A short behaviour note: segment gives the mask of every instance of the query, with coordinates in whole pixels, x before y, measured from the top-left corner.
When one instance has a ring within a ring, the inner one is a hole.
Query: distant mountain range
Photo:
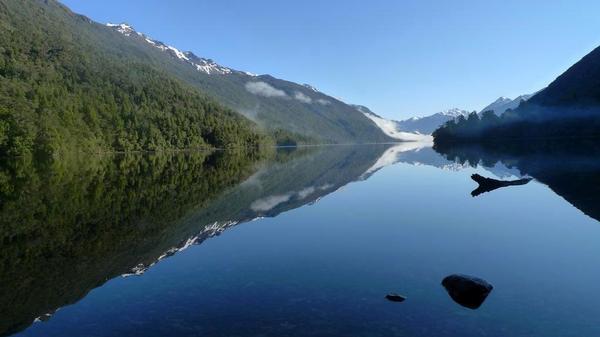
[[[430,116],[420,117],[414,117],[397,122],[399,129],[408,132],[417,132],[423,134],[430,134],[442,125],[448,121],[456,118],[459,116],[466,116],[470,113],[468,111],[455,108],[436,113]]]
[[[448,121],[453,120],[458,117],[461,116],[467,117],[470,113],[470,111],[454,108],[423,117],[414,117],[399,121],[394,121],[394,124],[397,130],[409,133],[431,134],[437,129]],[[501,97],[487,106],[479,112],[480,114],[486,111],[492,111],[498,116],[509,110],[515,110],[522,102],[526,101],[534,95],[532,94],[529,95],[522,95],[514,99],[512,99],[505,97]]]

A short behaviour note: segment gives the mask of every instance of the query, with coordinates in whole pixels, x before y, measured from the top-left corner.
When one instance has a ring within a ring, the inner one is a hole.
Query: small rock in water
[[[480,278],[464,275],[454,274],[443,279],[442,284],[443,285],[452,299],[457,303],[465,307],[472,309],[476,309],[480,307],[494,287],[486,281]]]
[[[406,297],[398,294],[396,293],[391,293],[387,295],[386,294],[386,299],[390,300],[388,301],[398,302],[402,302],[406,300]]]

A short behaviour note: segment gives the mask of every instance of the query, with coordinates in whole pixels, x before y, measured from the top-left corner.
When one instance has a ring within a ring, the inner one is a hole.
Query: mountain
[[[521,95],[514,99],[512,99],[503,96],[499,98],[495,101],[484,108],[480,112],[480,114],[486,111],[492,111],[498,116],[502,115],[505,111],[509,110],[514,110],[519,107],[522,102],[528,100],[536,94],[529,94],[527,95]]]
[[[72,12],[55,0],[4,0],[0,5],[0,155],[19,155],[35,152],[54,154],[68,150],[102,152],[217,147],[257,146],[265,140],[254,123],[227,108],[147,59],[128,43],[125,36]]]
[[[392,138],[397,140],[410,141],[432,141],[428,135],[424,135],[417,132],[406,132],[401,129],[399,122],[392,120],[386,119],[373,112],[368,108],[364,106],[360,105],[352,105],[355,109],[362,113],[374,123],[388,136]]]
[[[333,97],[326,95],[310,85],[291,82],[268,75],[259,75],[222,66],[207,58],[200,57],[189,51],[182,51],[174,47],[151,38],[140,32],[135,31],[129,24],[110,24],[106,27],[125,38],[128,51],[176,76],[181,80],[207,93],[222,103],[252,120],[268,131],[283,130],[322,142],[343,143],[383,142],[392,140],[370,120],[351,106]],[[121,50],[113,50],[114,53],[121,53]]]
[[[529,105],[550,108],[562,108],[566,107],[570,108],[585,109],[596,108],[600,107],[600,46],[585,56],[557,78],[551,84],[528,101]]]
[[[422,117],[415,117],[397,122],[398,128],[403,131],[408,132],[415,132],[423,134],[432,134],[435,130],[448,121],[452,120],[460,116],[466,116],[470,113],[465,110],[454,108],[428,116]]]
[[[563,139],[568,140],[600,137],[600,46],[588,54],[562,74],[547,87],[519,105],[516,109],[505,112],[500,118],[494,114],[483,113],[478,117],[451,124],[437,130],[434,134],[436,144],[455,142],[479,142],[500,139],[509,139],[513,141],[518,141],[538,139]]]

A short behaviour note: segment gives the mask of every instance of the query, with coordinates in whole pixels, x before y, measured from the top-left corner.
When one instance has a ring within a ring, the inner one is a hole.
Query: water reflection
[[[80,300],[92,289],[121,274],[129,274],[138,265],[151,263],[189,236],[181,221],[209,203],[225,189],[230,188],[252,174],[254,159],[232,153],[192,153],[179,155],[111,156],[92,158],[68,158],[58,161],[48,162],[23,159],[5,162],[0,172],[0,312],[0,335],[7,335],[25,328],[37,318],[47,320],[56,309]]]
[[[389,146],[358,147],[308,148],[281,151],[259,158],[229,152],[110,156],[99,158],[68,158],[52,162],[24,160],[7,162],[0,170],[0,306],[0,336],[9,335],[27,327],[35,320],[48,320],[57,309],[76,302],[94,288],[117,276],[141,275],[150,267],[167,257],[218,234],[232,226],[262,217],[272,217],[291,209],[314,202],[350,182],[361,178],[375,163]]]
[[[144,156],[109,156],[92,160],[75,158],[49,163],[26,161],[9,162],[0,171],[0,326],[0,335],[9,335],[26,328],[36,319],[53,321],[51,316],[57,309],[79,301],[93,289],[116,277],[141,275],[154,265],[193,245],[197,245],[229,228],[265,217],[274,217],[284,212],[314,203],[352,182],[368,179],[385,167],[398,163],[452,170],[470,169],[476,165],[481,175],[487,175],[481,168],[503,180],[512,180],[530,176],[547,185],[575,206],[598,219],[597,201],[600,166],[594,156],[586,155],[585,150],[575,153],[532,153],[504,154],[482,149],[451,149],[442,156],[425,144],[409,143],[393,146],[350,146],[290,149],[254,157],[233,153],[192,153]],[[342,279],[361,279],[358,268],[343,269],[352,262],[336,256],[338,248],[342,257],[361,262],[366,245],[362,237],[375,232],[370,221],[394,222],[391,227],[410,239],[378,247],[375,252],[404,248],[404,254],[378,254],[361,268],[377,265],[390,255],[395,263],[400,255],[406,263],[424,264],[417,252],[424,246],[434,260],[448,261],[448,254],[438,253],[439,248],[457,241],[454,253],[466,247],[458,234],[448,233],[433,246],[429,240],[451,227],[462,228],[459,220],[445,224],[448,217],[438,218],[439,211],[428,214],[390,207],[378,213],[369,214],[383,199],[374,198],[374,204],[361,204],[361,210],[370,215],[359,219],[347,229],[357,231],[359,239],[349,248],[337,244],[340,231],[328,232],[331,247],[315,246],[312,250],[324,249],[321,259],[334,261],[326,270],[340,272],[338,280],[327,274],[315,287],[320,290],[329,280],[333,284],[320,302],[303,293],[287,308],[297,308],[296,315],[307,315],[312,303],[331,303],[331,307],[316,307],[322,314],[352,308],[349,298],[346,307],[338,307],[330,298],[339,295],[346,301],[348,292],[336,293]],[[423,269],[431,270],[435,284],[419,291],[420,280],[402,285],[401,291],[411,299],[398,307],[411,310],[425,302],[428,294],[443,301],[447,296],[435,292],[441,277],[464,267],[443,262],[438,265],[429,262]],[[451,297],[463,306],[478,307],[484,301],[465,301],[453,290]],[[424,192],[414,205],[429,203],[439,206],[429,193]],[[385,317],[385,322],[395,322],[397,317],[385,316],[388,311],[373,311],[373,320]],[[501,286],[502,278],[466,268],[468,272],[483,275]],[[480,202],[467,196],[472,183],[465,174],[465,190],[460,194],[468,197],[468,203]],[[425,241],[415,240],[415,234],[431,225],[438,226],[423,234]],[[415,184],[415,189],[405,202],[428,187]],[[419,223],[405,231],[401,221]],[[270,288],[258,294],[258,298],[279,290]],[[332,211],[327,221],[336,222],[339,214]],[[471,248],[481,251],[484,244],[478,241]],[[374,290],[377,301],[384,302],[381,292]],[[450,218],[457,213],[455,208],[445,210]],[[312,271],[299,268],[297,275],[306,275]],[[400,192],[396,189],[385,197],[390,199]],[[235,288],[224,287],[222,293],[235,292]],[[374,283],[365,281],[364,289],[371,289]],[[476,241],[465,238],[469,245]],[[386,292],[397,287],[384,287]],[[369,244],[377,247],[379,240]],[[231,323],[223,319],[223,326]]]
[[[600,204],[597,199],[600,194],[600,149],[598,145],[588,141],[570,142],[550,142],[522,144],[503,143],[497,144],[463,145],[456,144],[451,146],[436,147],[436,151],[445,156],[446,160],[453,161],[459,165],[476,167],[480,165],[487,169],[500,165],[509,168],[514,172],[518,172],[518,177],[532,177],[546,185],[554,192],[587,215],[600,221]]]

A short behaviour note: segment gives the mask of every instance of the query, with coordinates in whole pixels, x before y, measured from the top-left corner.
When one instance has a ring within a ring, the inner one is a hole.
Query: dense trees
[[[54,1],[24,0],[7,0],[0,3],[0,155],[19,155],[38,151],[52,154],[73,149],[93,151],[128,151],[214,147],[257,146],[267,139],[255,131],[252,123],[186,85],[164,73],[159,69],[126,55],[112,55],[104,52],[88,31],[90,25],[96,25],[85,18],[72,14]]]
[[[551,109],[538,109],[535,114],[527,114],[528,110],[524,109],[516,112],[510,110],[499,117],[490,111],[485,112],[479,116],[474,113],[467,118],[460,118],[448,122],[433,133],[436,144],[451,142],[477,142],[511,140],[554,139],[568,139],[595,138],[600,137],[600,119],[591,114],[565,114],[567,117],[556,117],[557,113]],[[546,116],[544,119],[539,116]]]

